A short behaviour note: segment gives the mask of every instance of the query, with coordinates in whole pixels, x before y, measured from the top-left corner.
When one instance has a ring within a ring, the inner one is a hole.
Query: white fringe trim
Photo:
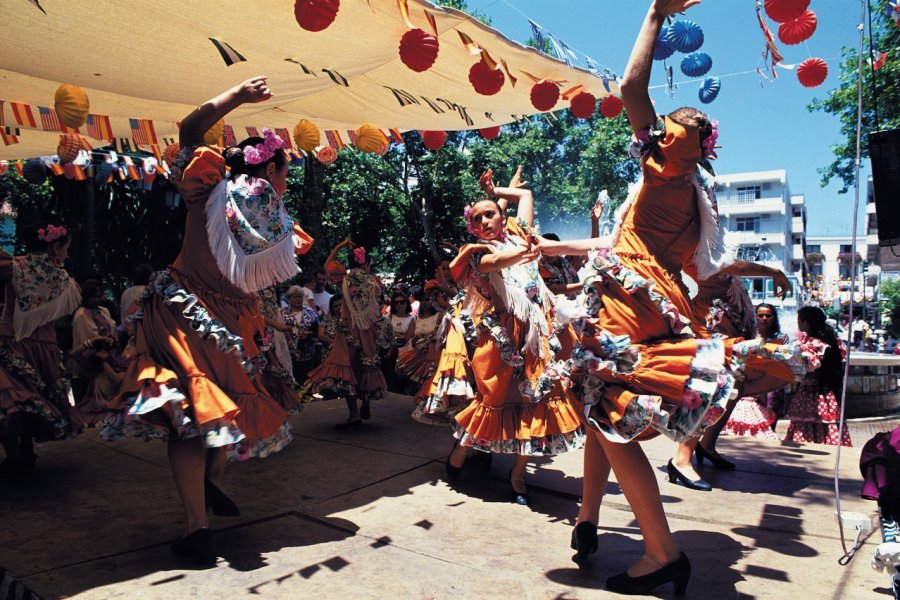
[[[227,180],[223,180],[212,191],[206,204],[207,223],[206,228],[212,253],[222,274],[233,284],[247,293],[255,293],[262,289],[288,280],[300,273],[295,257],[294,235],[288,234],[273,246],[255,254],[246,254],[238,243],[227,221],[225,210],[228,197],[227,190]]]
[[[13,321],[15,340],[20,341],[28,337],[38,328],[47,323],[71,314],[80,306],[81,302],[80,288],[74,280],[70,279],[68,286],[62,293],[50,302],[26,312],[22,311],[16,302],[14,308]]]
[[[345,277],[342,283],[342,289],[344,300],[344,304],[350,312],[351,322],[353,326],[361,330],[367,330],[373,326],[381,317],[380,294],[370,294],[368,303],[362,310],[357,310],[351,299],[349,277]]]

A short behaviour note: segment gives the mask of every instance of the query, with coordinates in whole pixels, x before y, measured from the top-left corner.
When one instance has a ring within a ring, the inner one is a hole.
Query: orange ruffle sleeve
[[[189,163],[182,173],[181,177],[176,179],[174,183],[179,192],[185,200],[189,208],[197,203],[204,204],[213,188],[226,177],[226,167],[224,158],[218,150],[202,145],[195,150]]]

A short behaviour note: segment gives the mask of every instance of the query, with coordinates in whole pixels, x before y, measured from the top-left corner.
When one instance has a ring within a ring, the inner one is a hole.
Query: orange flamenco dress
[[[760,343],[736,338],[713,337],[693,304],[680,273],[686,268],[702,281],[718,273],[730,260],[717,220],[711,183],[706,172],[699,169],[701,149],[698,129],[666,119],[636,139],[635,156],[641,156],[643,180],[620,209],[611,249],[592,253],[585,268],[584,314],[577,322],[582,334],[582,343],[573,350],[570,366],[573,383],[584,401],[586,422],[611,440],[620,442],[647,439],[661,433],[679,441],[692,437],[721,415],[726,401],[747,370],[768,375],[766,385],[775,388],[796,379],[803,366],[798,354],[786,348],[764,348]]]
[[[580,409],[567,388],[562,376],[561,364],[555,362],[551,342],[555,348],[559,343],[551,338],[553,297],[540,278],[537,261],[519,264],[488,273],[481,273],[477,267],[485,254],[521,246],[528,235],[524,226],[508,218],[503,241],[464,245],[450,267],[454,280],[465,283],[466,295],[464,312],[471,318],[476,334],[476,345],[470,364],[475,385],[475,396],[471,403],[456,415],[455,435],[463,446],[489,452],[535,456],[556,454],[580,448],[584,438],[579,415]]]
[[[284,236],[275,242],[259,235],[251,214],[253,197],[236,203],[234,183],[225,179],[225,162],[220,153],[212,148],[183,149],[178,161],[175,182],[188,207],[182,251],[171,266],[148,285],[135,318],[135,356],[112,407],[119,412],[105,423],[100,434],[107,440],[131,434],[150,439],[174,435],[184,438],[199,436],[206,447],[219,447],[241,442],[238,459],[278,451],[291,440],[285,407],[294,402],[277,402],[263,384],[260,375],[265,363],[264,353],[267,349],[258,291],[298,273],[293,254],[310,243],[288,218],[270,185],[262,179],[252,181],[270,208],[279,208]],[[252,253],[239,236],[255,234],[260,250]]]

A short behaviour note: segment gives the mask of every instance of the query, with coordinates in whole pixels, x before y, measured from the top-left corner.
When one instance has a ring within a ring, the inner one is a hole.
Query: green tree
[[[900,337],[900,280],[896,279],[882,281],[879,291],[880,301],[884,326],[888,333],[896,338]]]
[[[896,85],[900,77],[900,29],[886,15],[887,0],[878,0],[872,7],[872,45],[876,53],[883,52],[887,55],[886,64],[873,74],[872,68],[864,62],[863,77],[862,126],[863,132],[900,127],[900,86]],[[842,142],[832,148],[836,159],[829,165],[819,169],[824,187],[835,177],[843,183],[842,194],[855,184],[856,135],[858,94],[857,85],[858,53],[856,48],[843,48],[840,68],[840,86],[832,90],[823,98],[817,98],[808,106],[809,110],[823,111],[838,118],[841,125]],[[863,138],[862,155],[868,157],[868,145]],[[869,39],[864,41],[864,54],[869,55]],[[877,121],[875,99],[877,95]]]

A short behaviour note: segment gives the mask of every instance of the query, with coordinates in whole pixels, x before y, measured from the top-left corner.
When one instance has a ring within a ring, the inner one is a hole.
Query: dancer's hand
[[[241,104],[248,103],[258,103],[270,99],[273,95],[267,86],[267,76],[256,76],[245,81],[238,85],[235,92],[237,98]]]
[[[522,181],[521,174],[522,176],[522,165],[518,165],[517,169],[510,181],[508,187],[513,188],[524,188],[529,183],[526,181]]]
[[[597,201],[592,207],[590,211],[590,218],[595,221],[599,221],[603,213],[604,205],[602,201]]]
[[[776,271],[773,275],[773,282],[775,289],[775,295],[783,300],[788,294],[793,295],[793,287],[789,280],[784,273],[780,271]]]
[[[496,195],[494,190],[495,186],[493,179],[493,173],[492,169],[488,169],[479,177],[479,184],[481,188],[487,196],[492,197]]]
[[[665,17],[678,13],[683,13],[689,8],[695,5],[700,4],[700,0],[655,0],[653,6],[657,13]]]

